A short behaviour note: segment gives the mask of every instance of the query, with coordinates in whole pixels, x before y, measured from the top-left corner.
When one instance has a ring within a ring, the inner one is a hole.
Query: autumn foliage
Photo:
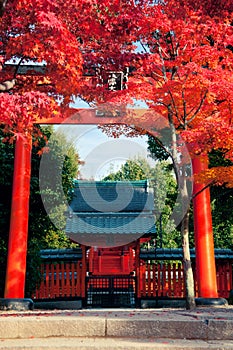
[[[133,104],[136,99],[146,102],[151,111],[155,111],[155,120],[160,114],[173,126],[187,144],[191,155],[207,154],[213,149],[220,149],[226,158],[233,159],[233,131],[232,127],[233,95],[232,69],[233,61],[233,5],[231,0],[205,0],[201,1],[181,0],[177,1],[127,0],[69,0],[35,0],[30,2],[25,0],[9,0],[4,2],[5,8],[0,19],[0,56],[1,60],[0,99],[1,121],[15,131],[32,130],[32,124],[45,117],[56,116],[78,96],[94,106],[98,103],[103,104],[122,105]],[[104,78],[108,71],[122,71],[129,66],[129,79],[126,90],[119,91],[109,91]],[[152,128],[153,122],[153,113],[147,118],[140,117],[140,126]],[[38,65],[36,72],[29,69],[22,73],[26,65]]]
[[[96,97],[98,92],[93,93],[90,89],[90,80],[87,75],[95,76],[98,67],[104,67],[110,69],[114,67],[113,57],[118,56],[129,37],[128,33],[137,21],[131,18],[133,7],[139,14],[140,6],[135,7],[134,1],[90,1],[36,0],[32,1],[20,0],[7,0],[0,22],[0,57],[1,61],[0,100],[1,121],[17,130],[28,129],[33,122],[38,122],[40,118],[53,116],[60,112],[62,107],[68,106],[75,96],[80,96],[90,101]],[[97,88],[98,83],[95,79],[91,85]],[[36,65],[38,69],[30,70],[30,65]],[[25,66],[29,67],[25,73]]]
[[[134,30],[137,43],[137,55],[132,53],[131,59],[132,73],[129,80],[127,92],[117,92],[113,95],[103,95],[113,102],[119,101],[132,102],[132,98],[144,101],[155,114],[150,113],[150,117],[140,121],[141,125],[150,129],[156,124],[157,114],[163,116],[182,138],[186,143],[192,157],[205,155],[214,150],[220,150],[227,159],[233,160],[233,129],[232,125],[233,109],[233,82],[232,78],[233,58],[233,3],[229,1],[178,1],[169,0],[168,2],[148,2],[144,5],[143,14]],[[213,169],[205,175],[215,183],[224,183],[220,178],[221,170]],[[228,166],[224,170],[225,182],[229,179],[229,186],[232,169]]]

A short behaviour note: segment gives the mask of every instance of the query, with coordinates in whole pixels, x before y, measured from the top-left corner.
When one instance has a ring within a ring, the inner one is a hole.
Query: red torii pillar
[[[31,165],[31,159],[32,139],[30,135],[19,133],[16,138],[15,149],[14,168],[13,183],[12,196],[11,213],[7,263],[4,299],[1,300],[1,307],[9,309],[25,309],[32,308],[33,302],[29,299],[24,299],[25,290],[26,264],[28,230],[29,206],[30,187]]]
[[[214,244],[211,212],[210,199],[210,193],[209,188],[205,188],[205,184],[197,183],[194,179],[193,190],[194,199],[193,197],[194,223],[195,243],[196,261],[196,265],[198,288],[198,294],[200,298],[218,298],[217,285],[216,269],[214,251]],[[193,174],[197,174],[208,168],[208,156],[203,156],[201,157],[197,157],[192,160]]]

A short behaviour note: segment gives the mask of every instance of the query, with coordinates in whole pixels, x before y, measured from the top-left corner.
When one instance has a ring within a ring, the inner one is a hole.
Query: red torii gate
[[[31,160],[32,139],[30,135],[24,134],[19,134],[16,139],[15,150],[14,170],[12,200],[11,215],[9,238],[5,290],[4,299],[8,300],[12,299],[17,301],[24,300],[24,295],[26,268],[29,202],[30,188]],[[215,261],[214,252],[214,245],[210,204],[210,196],[209,189],[203,184],[194,183],[193,193],[195,195],[193,200],[194,212],[195,246],[199,296],[201,298],[218,298]],[[73,109],[72,116],[67,119],[59,118],[50,118],[38,121],[38,124],[103,124],[127,124],[121,115],[120,121],[117,117],[108,117],[96,114],[96,110],[90,109]],[[208,160],[202,157],[193,159],[192,163],[193,167],[193,173],[198,173],[208,167]],[[141,115],[147,110],[138,110]]]

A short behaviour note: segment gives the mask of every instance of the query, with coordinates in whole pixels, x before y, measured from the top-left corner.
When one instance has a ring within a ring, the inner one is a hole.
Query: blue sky
[[[118,170],[121,165],[128,159],[140,158],[149,159],[147,149],[146,137],[139,137],[129,138],[122,136],[118,138],[111,138],[106,135],[94,125],[60,125],[56,130],[65,134],[67,138],[73,143],[77,150],[81,160],[86,163],[80,167],[81,177],[84,179],[91,179],[100,180],[109,173],[110,169]]]
[[[65,134],[66,136],[75,146],[79,154],[81,160],[86,163],[80,167],[81,178],[86,179],[91,179],[100,180],[109,173],[110,169],[118,170],[121,165],[128,159],[143,158],[148,160],[153,165],[153,161],[148,157],[147,144],[147,136],[130,138],[123,136],[119,138],[110,138],[94,125],[61,125],[56,128],[56,130]],[[89,106],[84,102],[77,100],[75,104],[71,107],[80,108],[89,108]]]

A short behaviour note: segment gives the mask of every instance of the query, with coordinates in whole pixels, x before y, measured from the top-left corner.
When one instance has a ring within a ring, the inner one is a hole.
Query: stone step
[[[180,350],[185,349],[189,350],[206,349],[216,350],[233,349],[233,306],[228,306],[214,308],[198,308],[192,311],[181,309],[109,309],[47,310],[34,310],[18,312],[12,311],[0,311],[0,350],[43,350],[47,349],[60,350],[72,349],[85,350],[109,349],[114,350],[144,350],[155,349]]]
[[[108,338],[104,337],[90,338],[79,338],[75,337],[71,338],[66,338],[63,337],[59,338],[44,338],[10,339],[0,340],[0,350],[103,350],[107,349],[116,350],[152,350],[150,349],[183,350],[226,350],[233,349],[233,341],[223,341],[219,340],[212,341],[196,340],[174,339],[155,339],[150,337],[144,338]]]
[[[75,315],[68,312],[64,315],[36,314],[28,316],[20,315],[1,317],[0,328],[0,339],[11,339],[18,338],[25,339],[29,338],[74,337],[131,337],[138,337],[145,338],[150,337],[176,339],[181,339],[218,340],[233,340],[233,318],[223,319],[210,319],[203,317],[198,319],[189,314],[180,316],[179,314],[171,314],[166,317],[157,317],[150,319],[150,314],[137,313],[125,314],[113,313],[106,316],[100,314],[95,316],[91,312],[90,314],[79,311]]]

